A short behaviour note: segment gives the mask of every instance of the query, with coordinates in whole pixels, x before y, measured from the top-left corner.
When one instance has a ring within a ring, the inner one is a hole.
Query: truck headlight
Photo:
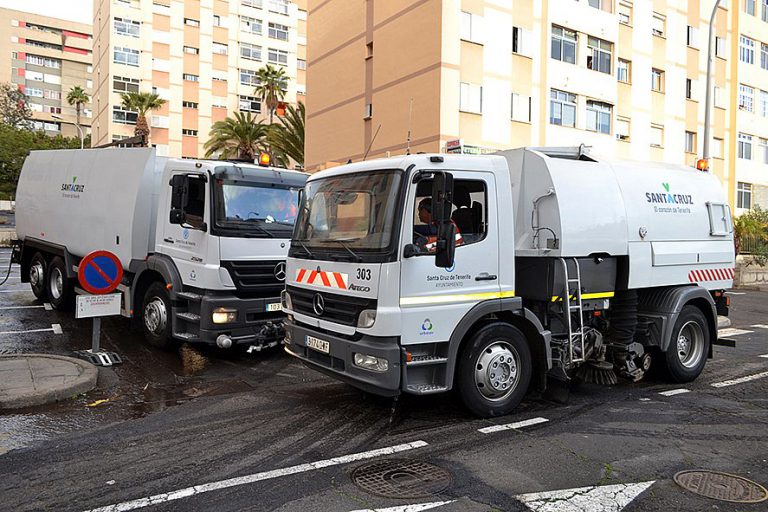
[[[232,323],[237,321],[237,310],[228,308],[218,308],[213,311],[212,316],[212,322],[215,324],[221,324]]]
[[[287,290],[283,290],[281,293],[281,301],[283,310],[292,310],[292,302],[290,294]]]
[[[357,327],[362,328],[369,328],[373,326],[375,322],[376,318],[376,310],[363,310],[360,314],[358,320]]]
[[[353,360],[355,366],[371,371],[384,372],[388,370],[388,361],[385,359],[370,355],[358,353],[354,353]]]

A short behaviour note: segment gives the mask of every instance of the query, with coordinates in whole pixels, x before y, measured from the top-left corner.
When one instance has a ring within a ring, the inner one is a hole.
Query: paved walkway
[[[98,371],[95,366],[85,361],[68,357],[44,354],[0,355],[0,410],[27,407],[49,403],[67,399],[75,395],[90,391],[96,386]]]

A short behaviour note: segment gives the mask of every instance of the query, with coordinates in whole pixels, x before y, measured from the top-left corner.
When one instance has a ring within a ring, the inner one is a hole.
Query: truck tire
[[[458,374],[458,390],[464,404],[473,413],[481,417],[493,417],[509,413],[520,403],[528,389],[533,371],[530,349],[523,333],[513,326],[500,323],[495,323],[483,327],[468,341],[460,356]]]
[[[40,252],[36,252],[32,257],[30,261],[29,273],[30,285],[33,292],[37,299],[44,301],[48,298],[46,283],[47,271],[47,264],[46,260]]]
[[[74,301],[74,288],[72,282],[67,276],[65,264],[61,257],[55,256],[51,260],[48,266],[47,273],[47,295],[50,303],[54,309],[61,310],[65,310],[69,308]]]
[[[142,328],[146,341],[151,345],[164,350],[169,350],[174,348],[175,344],[172,337],[172,307],[168,291],[164,283],[160,282],[154,282],[148,288],[143,298],[141,317]]]
[[[677,383],[690,382],[697,378],[703,370],[708,356],[711,341],[708,323],[703,313],[697,307],[686,304],[679,315],[672,331],[672,337],[664,357],[666,374],[671,381]]]

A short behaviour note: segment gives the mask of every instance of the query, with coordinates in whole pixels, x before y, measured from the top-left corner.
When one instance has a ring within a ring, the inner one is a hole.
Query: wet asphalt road
[[[125,318],[105,320],[102,346],[123,356],[125,364],[101,372],[98,390],[61,404],[0,415],[0,510],[86,510],[186,489],[187,496],[141,510],[349,511],[420,503],[458,500],[433,509],[442,512],[465,510],[530,510],[515,497],[521,494],[587,486],[655,482],[627,507],[627,511],[682,510],[763,511],[768,503],[740,505],[699,497],[680,489],[671,479],[677,471],[696,468],[726,471],[768,485],[768,377],[720,388],[711,384],[768,372],[768,329],[768,313],[768,293],[746,291],[733,296],[732,326],[748,332],[732,334],[737,348],[718,347],[699,380],[683,387],[651,379],[633,384],[623,382],[612,388],[584,385],[572,391],[567,403],[530,396],[514,414],[493,420],[477,420],[466,413],[452,396],[422,398],[406,397],[393,409],[393,401],[371,397],[304,368],[278,351],[251,355],[203,351],[186,346],[171,354],[147,347]],[[90,322],[40,307],[26,285],[19,284],[17,268],[10,282],[0,288],[0,352],[47,352],[67,354],[90,346]],[[421,499],[386,499],[365,492],[351,482],[352,471],[366,462],[329,459],[405,444],[411,448],[391,457],[432,463],[451,472],[452,484],[437,495]],[[477,429],[532,419],[549,420],[536,425],[486,434]],[[196,490],[190,486],[240,477],[251,478]],[[49,328],[58,323],[64,333],[43,332],[5,333]],[[665,397],[659,392],[685,387],[691,392]],[[0,268],[6,268],[8,251],[1,250]],[[587,503],[580,510],[599,510],[599,502]]]

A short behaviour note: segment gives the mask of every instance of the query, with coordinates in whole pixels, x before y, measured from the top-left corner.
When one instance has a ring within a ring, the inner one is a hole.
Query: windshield
[[[350,248],[356,251],[382,251],[389,250],[395,241],[398,205],[397,201],[402,173],[398,171],[376,171],[338,176],[308,182],[305,189],[305,200],[297,222],[297,228],[294,239],[308,246],[320,247],[324,249],[345,252]]]
[[[290,187],[244,181],[216,179],[216,226],[224,230],[234,230],[260,236],[272,236],[277,235],[288,237],[293,228],[298,211],[299,189]]]

